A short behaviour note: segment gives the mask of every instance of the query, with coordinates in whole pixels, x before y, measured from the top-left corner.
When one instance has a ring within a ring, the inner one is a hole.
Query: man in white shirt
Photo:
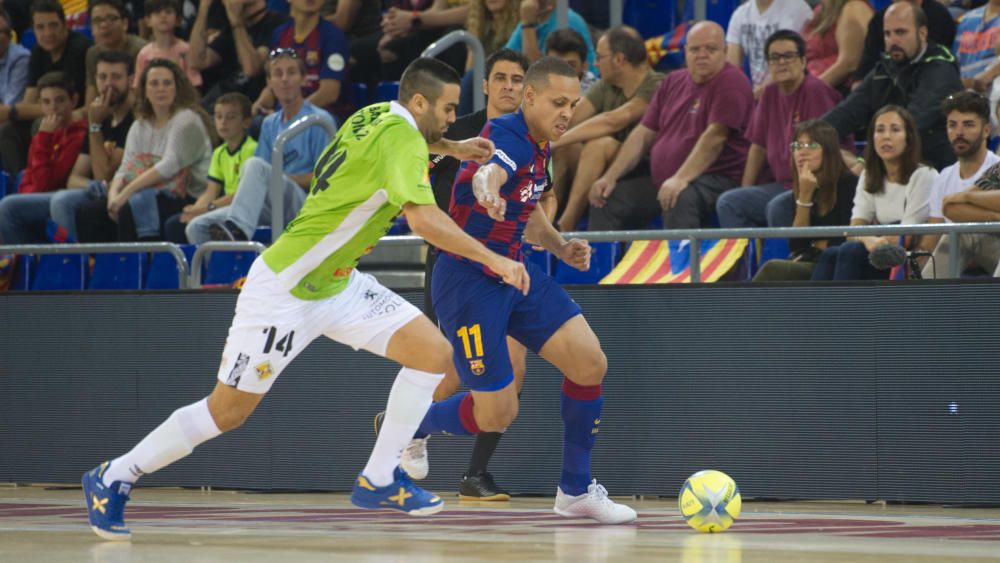
[[[743,68],[744,57],[749,58],[750,76],[754,90],[755,98],[759,97],[768,78],[768,68],[764,50],[766,39],[777,30],[782,29],[800,32],[807,21],[812,18],[812,11],[804,0],[747,0],[734,11],[727,27],[726,41],[727,45],[727,62],[739,68]]]
[[[943,104],[948,138],[958,161],[942,170],[932,186],[929,201],[930,211],[927,223],[999,220],[1000,214],[1000,192],[997,185],[980,186],[981,180],[996,168],[1000,173],[1000,157],[988,150],[987,144],[991,131],[989,103],[986,97],[975,91],[967,90],[949,96]],[[1000,260],[1000,236],[993,234],[975,234],[961,234],[960,249],[963,269],[974,261],[989,272],[994,273]],[[918,249],[933,253],[933,258],[924,265],[922,274],[924,278],[950,278],[950,250],[948,236],[924,235]]]

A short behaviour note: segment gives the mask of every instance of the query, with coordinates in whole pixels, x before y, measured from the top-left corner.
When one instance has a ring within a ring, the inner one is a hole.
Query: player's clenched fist
[[[524,295],[528,294],[530,286],[530,279],[526,269],[523,263],[506,258],[499,255],[495,255],[496,257],[492,264],[486,265],[506,283],[520,290]]]
[[[592,249],[586,240],[578,239],[575,238],[568,241],[560,247],[558,254],[558,258],[569,265],[581,271],[588,271],[590,268],[590,262]]]

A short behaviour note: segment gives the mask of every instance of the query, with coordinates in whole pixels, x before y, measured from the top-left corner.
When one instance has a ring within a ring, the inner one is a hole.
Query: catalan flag
[[[625,284],[690,283],[689,241],[635,241],[631,245],[625,255],[612,272],[599,282],[606,285]],[[743,256],[748,244],[748,239],[700,240],[701,260],[701,282],[715,282],[731,269]]]

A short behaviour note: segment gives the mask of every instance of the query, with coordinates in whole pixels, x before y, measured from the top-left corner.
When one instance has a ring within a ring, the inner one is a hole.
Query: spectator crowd
[[[551,182],[559,203],[551,218],[563,231],[635,229],[659,224],[668,229],[907,224],[1000,221],[1000,158],[990,150],[1000,91],[1000,0],[946,5],[940,0],[898,0],[877,9],[866,0],[746,0],[726,22],[701,21],[685,27],[682,68],[653,68],[645,39],[628,25],[601,30],[571,8],[566,29],[557,29],[556,0],[90,0],[85,14],[67,14],[60,0],[2,0],[0,14],[0,166],[13,183],[0,201],[0,244],[166,240],[178,243],[252,239],[257,226],[270,224],[272,155],[278,136],[300,117],[315,116],[335,127],[401,73],[428,46],[452,30],[464,29],[480,40],[487,56],[484,84],[472,83],[473,52],[460,43],[438,55],[464,76],[457,128],[471,136],[487,119],[517,110],[526,65],[546,55],[565,59],[581,78],[581,95],[566,133],[552,144]],[[756,274],[759,280],[886,279],[890,272],[872,265],[871,254],[886,244],[920,252],[922,277],[947,277],[956,259],[962,268],[1000,276],[1000,234],[961,235],[958,257],[942,237],[855,237],[850,239],[792,240],[788,259],[771,261]],[[313,126],[284,145],[282,203],[286,223],[296,215],[309,191],[315,162],[330,139],[325,128]],[[431,158],[436,191],[446,193],[456,164]],[[472,92],[481,87],[488,96],[487,110],[472,114]]]

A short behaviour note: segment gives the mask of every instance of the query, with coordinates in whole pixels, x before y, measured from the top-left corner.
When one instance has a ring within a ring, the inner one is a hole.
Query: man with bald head
[[[952,46],[956,36],[956,22],[945,5],[937,0],[893,0],[893,3],[908,2],[923,9],[927,17],[928,38],[935,43],[945,46]],[[892,4],[890,3],[877,12],[869,21],[862,58],[853,74],[854,84],[858,85],[882,57],[885,51],[883,19],[885,13]]]
[[[667,229],[699,228],[705,225],[721,193],[739,185],[749,145],[744,136],[753,106],[753,97],[750,82],[740,69],[726,62],[725,34],[718,24],[708,21],[693,26],[688,33],[685,52],[686,68],[669,74],[663,81],[651,100],[641,120],[627,137],[616,158],[591,189],[590,230],[612,230],[644,227],[660,213]],[[649,158],[651,178],[639,178],[618,182],[620,178],[634,168],[644,156]]]
[[[956,60],[947,48],[928,40],[927,20],[924,11],[910,2],[897,2],[887,9],[884,18],[885,53],[882,58],[854,91],[824,117],[844,137],[867,125],[873,114],[888,103],[905,107],[915,119],[921,139],[924,159],[940,170],[955,161],[946,133],[945,118],[940,109],[942,101],[949,95],[963,89]]]

